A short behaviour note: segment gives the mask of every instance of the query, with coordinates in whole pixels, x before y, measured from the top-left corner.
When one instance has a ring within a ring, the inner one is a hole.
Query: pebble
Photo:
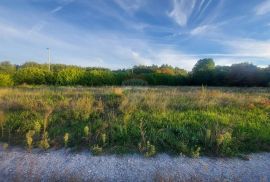
[[[72,181],[167,181],[241,181],[245,182],[262,181],[270,181],[270,153],[259,153],[237,158],[215,158],[201,157],[194,159],[183,156],[171,156],[164,154],[160,154],[152,158],[146,158],[137,154],[131,155],[125,155],[120,157],[115,155],[97,156],[91,156],[87,151],[75,153],[68,150],[51,150],[46,152],[42,152],[35,150],[30,153],[26,151],[14,148],[11,150],[5,151],[0,148],[0,182],[19,181]]]

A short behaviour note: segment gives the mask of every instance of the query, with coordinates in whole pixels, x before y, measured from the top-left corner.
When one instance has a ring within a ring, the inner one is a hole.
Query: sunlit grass
[[[266,88],[235,88],[179,87],[151,87],[147,88],[121,87],[79,88],[71,87],[29,87],[0,89],[0,127],[0,140],[8,143],[28,146],[28,148],[39,147],[46,149],[50,147],[76,147],[96,150],[98,145],[100,153],[114,153],[141,152],[150,157],[157,152],[165,152],[175,154],[184,154],[195,157],[199,155],[213,155],[230,156],[245,152],[270,151],[270,90]]]

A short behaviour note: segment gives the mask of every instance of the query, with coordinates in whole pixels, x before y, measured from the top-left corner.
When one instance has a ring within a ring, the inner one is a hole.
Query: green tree
[[[199,85],[203,84],[208,85],[212,83],[213,75],[215,67],[215,63],[214,63],[213,59],[208,58],[206,59],[202,59],[197,62],[192,70],[192,78],[193,84]]]
[[[214,71],[213,80],[213,84],[217,86],[225,86],[229,85],[228,81],[228,77],[231,67],[229,66],[216,66],[215,70]]]
[[[260,71],[257,66],[254,65],[249,63],[242,63],[238,64],[233,64],[228,75],[228,79],[229,85],[234,86],[260,86],[262,82],[262,78],[260,74]]]

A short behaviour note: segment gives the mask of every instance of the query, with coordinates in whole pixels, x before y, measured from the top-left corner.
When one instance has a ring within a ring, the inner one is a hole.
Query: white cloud
[[[129,0],[115,0],[116,3],[123,9],[127,12],[132,12],[136,11],[144,5],[142,4],[146,1],[142,0],[133,0],[132,2]]]
[[[188,0],[190,1],[184,0],[173,0],[173,8],[172,10],[169,14],[168,13],[169,17],[173,18],[176,23],[180,26],[183,27],[187,25],[189,18],[193,11],[195,6],[195,0]]]
[[[208,0],[207,4],[201,9],[201,7],[199,13],[200,13],[199,16],[200,17],[209,6],[212,2],[212,0]]]
[[[199,6],[198,11],[200,12],[202,8],[205,1],[206,0],[202,0]]]
[[[231,49],[232,53],[236,54],[237,55],[248,57],[259,57],[266,58],[270,59],[270,40],[264,40],[266,41],[251,39],[233,39],[235,40],[224,41],[226,40],[221,41],[222,44],[222,41],[225,45],[230,46],[227,48]]]
[[[258,15],[264,15],[270,13],[270,0],[264,0],[264,1],[255,7],[255,13]]]
[[[207,34],[212,33],[216,30],[217,27],[213,25],[202,25],[200,26],[199,26],[191,30],[190,33],[192,35],[203,35]]]
[[[164,64],[168,64],[174,66],[175,66],[186,69],[187,70],[192,70],[193,67],[199,58],[198,56],[194,55],[190,55],[173,50],[167,49],[163,49],[165,50],[161,50],[154,58],[157,63],[154,63],[159,65]]]
[[[56,13],[62,10],[63,8],[63,6],[59,6],[57,7],[50,12],[52,14]]]
[[[149,65],[153,64],[152,60],[151,60],[140,55],[140,53],[133,51],[131,51],[131,56],[132,54],[131,58],[135,61],[136,64],[143,65]]]

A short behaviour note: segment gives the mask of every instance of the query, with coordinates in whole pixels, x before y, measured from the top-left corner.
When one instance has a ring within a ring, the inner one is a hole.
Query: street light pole
[[[48,52],[48,68],[50,72],[51,57],[51,53],[50,48],[47,48]]]

